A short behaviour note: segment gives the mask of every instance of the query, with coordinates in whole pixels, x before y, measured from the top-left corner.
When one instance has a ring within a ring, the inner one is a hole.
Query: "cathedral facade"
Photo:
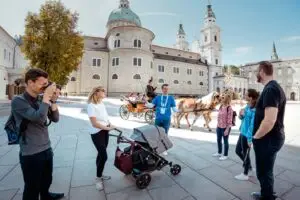
[[[85,95],[89,93],[94,86],[100,85],[106,88],[110,96],[135,92],[144,92],[148,81],[152,76],[154,81],[154,85],[158,87],[158,92],[160,92],[159,87],[165,83],[169,84],[171,89],[171,94],[203,96],[213,90],[213,77],[221,73],[221,67],[222,63],[220,29],[216,23],[216,18],[211,6],[212,5],[208,5],[204,21],[204,25],[201,31],[201,39],[194,48],[190,49],[186,37],[183,25],[179,24],[177,35],[176,44],[171,48],[161,46],[152,43],[156,35],[152,31],[143,27],[139,16],[132,11],[128,0],[120,0],[119,7],[111,12],[106,26],[107,32],[104,37],[98,37],[84,36],[84,55],[78,70],[73,72],[70,77],[69,82],[65,88],[66,92],[71,95]]]

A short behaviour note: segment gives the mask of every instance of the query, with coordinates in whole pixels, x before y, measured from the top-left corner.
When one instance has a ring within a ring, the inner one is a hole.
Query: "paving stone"
[[[5,190],[1,191],[0,189],[0,199],[3,200],[11,200],[16,194],[18,190],[17,189],[14,189],[10,190]]]
[[[162,171],[155,171],[150,174],[151,176],[151,182],[149,186],[148,185],[148,189],[161,188],[168,187],[176,184],[169,176]]]
[[[74,165],[73,174],[71,185],[73,187],[85,186],[89,185],[93,185],[95,181],[96,173],[96,163],[95,159],[90,159],[88,160],[76,160]]]
[[[149,190],[149,192],[153,200],[164,200],[169,199],[176,200],[180,200],[184,199],[190,195],[187,192],[177,185],[174,185],[166,188],[159,188],[151,190]]]
[[[283,196],[282,199],[285,200],[299,200],[300,192],[300,187],[296,187],[294,188]]]
[[[68,196],[70,186],[71,178],[72,168],[68,167],[70,168],[54,168],[53,175],[53,179],[52,184],[50,190],[53,192],[60,193],[64,193],[66,197],[67,196]]]
[[[14,148],[6,154],[0,158],[0,165],[15,165],[19,163],[19,149],[15,148]]]
[[[11,145],[2,145],[4,146],[0,146],[0,157],[1,157],[11,150],[12,150],[13,146]]]
[[[11,171],[15,166],[11,165],[9,166],[0,166],[0,181],[6,174],[7,176],[7,173]]]
[[[297,186],[300,186],[300,173],[295,172],[288,170],[284,172],[277,177],[283,180],[287,181]]]
[[[179,185],[187,190],[187,192],[198,199],[211,199],[211,195],[213,194],[215,200],[224,200],[233,199],[234,196],[233,196],[229,193],[206,178],[196,172],[191,170],[190,168],[187,168],[181,172],[178,176],[173,177],[173,178]]]
[[[121,190],[123,190],[129,188],[133,186],[136,187],[135,185],[136,181],[135,180],[131,175],[127,175],[127,176],[123,174],[117,169],[110,164],[108,162],[106,169],[105,167],[104,174],[112,177],[111,178],[111,179],[107,181],[104,182],[105,190],[106,193],[113,193],[118,192]]]
[[[211,168],[207,169],[200,170],[199,172],[209,179],[217,184],[222,186],[224,188],[229,191],[236,196],[244,200],[249,200],[251,199],[250,192],[253,191],[258,191],[259,189],[258,185],[254,184],[249,181],[241,181],[234,179],[234,178],[233,174],[226,170],[220,167],[216,166],[212,166]]]
[[[146,189],[142,190],[138,189],[134,187],[132,187],[127,189],[126,189],[119,192],[113,193],[107,195],[107,200],[151,200],[151,198],[147,190]]]
[[[20,193],[16,194],[14,198],[11,200],[22,200],[22,198],[23,194],[18,194]]]
[[[5,178],[1,180],[0,185],[0,190],[18,189],[21,189],[17,192],[22,194],[24,185],[23,178],[21,170],[20,165],[19,165],[13,169]]]
[[[275,164],[283,168],[293,171],[298,172],[300,173],[300,162],[296,160],[291,160],[278,157],[277,156],[276,162]]]
[[[57,145],[56,144],[56,149],[75,149],[77,144],[77,136],[75,135],[67,135],[69,136],[64,136],[60,137],[60,139]]]
[[[236,164],[236,162],[232,161],[230,155],[228,160],[222,161],[218,160],[218,158],[212,156],[212,154],[215,152],[208,152],[210,153],[206,152],[198,151],[199,152],[194,152],[195,155],[200,157],[201,158],[202,158],[212,163],[213,164],[215,164],[222,167],[229,167],[235,164]]]
[[[206,168],[211,166],[212,164],[208,161],[192,154],[187,152],[180,152],[176,153],[176,158],[180,160],[186,164],[186,165],[195,170],[198,170]]]
[[[197,200],[193,197],[191,196],[187,196],[189,197],[182,199],[185,200]]]
[[[277,178],[277,179],[274,180],[274,191],[276,191],[276,193],[280,196],[281,196],[285,193],[290,190],[295,186],[290,183],[286,181],[282,180],[281,180]]]
[[[106,200],[105,195],[103,191],[100,191],[96,190],[95,186],[87,186],[85,187],[81,187],[71,188],[70,193],[70,200]]]

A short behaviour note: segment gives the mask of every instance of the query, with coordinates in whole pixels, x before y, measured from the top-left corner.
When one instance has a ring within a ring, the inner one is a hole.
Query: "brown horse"
[[[179,111],[179,112],[174,114],[173,116],[173,120],[174,122],[173,126],[180,128],[180,122],[183,116],[184,116],[191,131],[193,128],[193,126],[201,115],[203,115],[205,122],[204,127],[208,128],[209,131],[211,131],[209,124],[212,119],[211,118],[211,114],[212,112],[220,102],[220,96],[218,92],[213,92],[205,96],[200,99],[189,98],[179,99],[177,101],[177,107]],[[192,124],[189,123],[188,117],[190,113],[194,113],[195,117]]]

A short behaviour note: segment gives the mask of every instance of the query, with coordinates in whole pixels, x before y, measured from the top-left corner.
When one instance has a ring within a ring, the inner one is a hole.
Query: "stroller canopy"
[[[161,153],[171,148],[172,148],[173,144],[172,143],[165,132],[166,131],[162,128],[157,126],[151,125],[147,125],[137,128],[135,128],[131,137],[133,140],[137,142],[148,143],[150,147],[156,151],[157,153]]]

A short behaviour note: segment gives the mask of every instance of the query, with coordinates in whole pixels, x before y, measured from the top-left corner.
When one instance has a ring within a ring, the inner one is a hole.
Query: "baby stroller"
[[[149,173],[156,170],[160,170],[167,165],[171,166],[170,167],[170,171],[173,176],[178,175],[181,171],[181,166],[168,161],[163,157],[159,155],[161,153],[169,149],[173,146],[171,142],[165,133],[164,129],[153,125],[147,125],[134,129],[131,137],[129,138],[122,136],[122,130],[114,129],[119,132],[119,135],[114,135],[110,134],[110,136],[117,137],[117,147],[116,151],[114,164],[116,168],[117,168],[126,175],[131,174],[136,180],[136,186],[140,189],[144,189],[150,184],[151,180],[151,176]],[[131,144],[122,151],[118,145],[124,143]]]

